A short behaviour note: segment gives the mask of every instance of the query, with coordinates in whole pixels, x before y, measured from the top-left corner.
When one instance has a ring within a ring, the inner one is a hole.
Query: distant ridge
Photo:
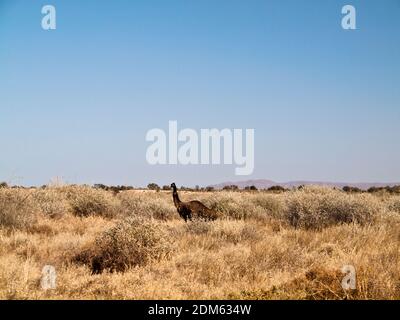
[[[372,187],[385,187],[387,186],[392,187],[396,185],[400,185],[400,182],[396,183],[356,183],[338,182],[316,181],[300,181],[276,182],[271,180],[263,179],[256,179],[254,180],[250,180],[231,182],[225,182],[214,185],[211,186],[217,189],[222,189],[224,186],[235,185],[242,189],[248,186],[253,186],[253,185],[259,189],[267,189],[273,186],[280,186],[286,188],[290,188],[297,187],[303,185],[315,185],[342,188],[345,186],[356,187],[363,190],[366,190]]]

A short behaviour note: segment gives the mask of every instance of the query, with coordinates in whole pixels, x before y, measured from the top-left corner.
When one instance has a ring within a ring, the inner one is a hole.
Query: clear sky
[[[327,1],[313,0],[128,0],[104,1],[50,0],[46,1],[0,0],[0,179],[15,184],[40,185],[57,176],[70,183],[88,183],[123,184],[139,186],[152,182],[168,184],[174,181],[179,185],[203,185],[242,179],[234,175],[234,165],[214,166],[152,166],[146,163],[146,132],[153,128],[168,129],[168,120],[178,120],[178,128],[255,128],[255,169],[253,174],[243,179],[265,178],[278,181],[297,180],[321,180],[355,182],[400,182],[400,0]],[[57,30],[45,31],[41,27],[41,7],[47,4],[55,5],[57,12]],[[353,4],[357,11],[357,30],[342,30],[341,25],[341,7],[346,4]]]

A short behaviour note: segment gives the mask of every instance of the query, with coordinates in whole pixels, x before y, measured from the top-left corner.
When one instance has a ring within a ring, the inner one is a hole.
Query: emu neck
[[[178,208],[181,202],[178,195],[176,188],[173,191],[173,199],[175,207],[177,207]]]

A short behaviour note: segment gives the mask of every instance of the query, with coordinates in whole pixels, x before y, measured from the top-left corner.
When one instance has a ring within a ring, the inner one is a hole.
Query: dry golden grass
[[[259,192],[249,193],[240,192],[181,193],[182,201],[198,199],[219,211],[221,218],[213,222],[197,221],[189,223],[180,220],[173,206],[171,194],[167,192],[141,191],[126,191],[118,194],[84,187],[67,186],[40,190],[0,189],[0,299],[400,299],[400,224],[399,197],[387,195],[346,194],[340,191],[323,188],[307,188],[303,190],[277,194]],[[57,273],[57,288],[43,291],[40,284],[42,267],[53,264]],[[353,265],[357,273],[357,290],[344,290],[341,286],[343,275],[340,269],[345,265]]]

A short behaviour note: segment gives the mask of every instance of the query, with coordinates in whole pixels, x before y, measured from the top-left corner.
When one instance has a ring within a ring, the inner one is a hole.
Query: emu
[[[174,204],[181,218],[182,218],[187,222],[188,218],[191,222],[194,214],[199,218],[202,218],[206,220],[214,220],[217,218],[217,214],[214,210],[210,209],[203,204],[199,201],[182,202],[179,197],[175,183],[172,183],[171,185]]]

